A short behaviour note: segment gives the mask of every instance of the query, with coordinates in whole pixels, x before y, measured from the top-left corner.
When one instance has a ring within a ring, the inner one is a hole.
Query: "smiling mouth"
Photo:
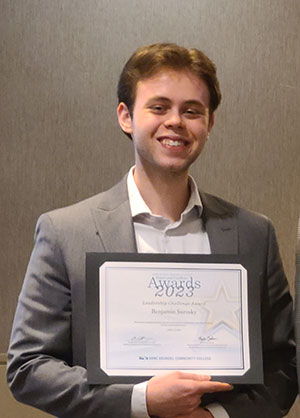
[[[168,138],[160,138],[158,139],[161,144],[164,145],[172,147],[177,147],[184,146],[188,144],[188,142],[184,140],[180,140]]]

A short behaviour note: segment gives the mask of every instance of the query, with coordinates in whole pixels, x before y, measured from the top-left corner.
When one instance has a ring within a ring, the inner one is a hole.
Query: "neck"
[[[190,193],[188,182],[188,173],[182,173],[166,172],[163,176],[161,172],[157,173],[152,168],[151,173],[147,173],[143,168],[136,166],[134,172],[134,179],[141,195],[147,205],[153,214],[162,216],[174,222],[178,220],[181,214],[188,204]]]

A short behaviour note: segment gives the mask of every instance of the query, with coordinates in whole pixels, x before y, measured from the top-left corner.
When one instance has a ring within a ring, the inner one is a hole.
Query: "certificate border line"
[[[242,274],[242,269],[224,268],[223,264],[222,267],[209,269],[205,268],[200,268],[201,272],[205,274],[206,270],[210,272],[223,270],[230,271],[238,272],[239,275],[238,280],[240,299],[241,313],[240,328],[242,336],[241,343],[239,345],[242,367],[232,367],[224,368],[212,367],[208,370],[244,370],[245,365],[244,356],[244,334],[242,308],[243,310],[243,303],[241,286]],[[195,267],[196,263],[192,263],[192,266],[188,267],[184,267],[168,268],[167,264],[175,264],[169,262],[159,263],[159,267],[152,266],[156,262],[150,262],[151,268],[155,270],[160,269],[158,270],[166,269],[179,271],[183,271],[187,272],[191,270],[193,271],[200,270]],[[106,329],[108,329],[110,321],[110,316],[109,310],[106,310],[105,323]],[[105,281],[105,299],[106,301],[108,296],[109,290],[109,286]],[[186,322],[181,324],[193,325],[196,324],[202,324],[206,322],[190,322]],[[109,348],[109,342],[108,337],[105,342],[106,349],[105,351],[107,352]],[[142,370],[138,367],[132,367],[134,368],[123,369],[126,370]],[[140,267],[140,266],[136,269],[143,270],[149,270],[149,267]],[[168,324],[163,321],[152,322],[154,323],[163,324],[163,323]],[[166,368],[166,370],[175,370],[174,366],[169,368]],[[109,370],[120,370],[114,367],[110,367]],[[114,266],[113,269],[122,269],[122,267]],[[200,366],[199,370],[206,370],[208,369]],[[183,370],[188,370],[190,367],[183,367]],[[149,370],[153,370],[153,366],[146,369]],[[162,368],[158,368],[154,370],[165,370]],[[100,369],[101,367],[101,355],[100,357]],[[151,323],[151,322],[144,321],[144,323]],[[205,348],[214,348],[210,346]],[[175,324],[174,322],[167,325]],[[127,268],[129,269],[132,267],[128,266]],[[99,287],[99,294],[100,292],[100,285]],[[180,275],[179,272],[176,276]],[[163,263],[166,266],[162,266]],[[143,323],[141,320],[140,323]],[[99,336],[101,341],[100,334]],[[133,263],[136,265],[137,263]],[[106,364],[106,358],[105,361]]]

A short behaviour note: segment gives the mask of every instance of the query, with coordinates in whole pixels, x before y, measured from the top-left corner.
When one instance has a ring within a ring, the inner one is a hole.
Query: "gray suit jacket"
[[[297,362],[298,380],[299,388],[300,386],[300,218],[299,216],[298,227],[297,243],[296,256],[296,268],[295,291],[295,318],[296,330],[297,350]]]
[[[69,207],[53,211],[41,216],[37,224],[35,242],[17,307],[8,355],[8,382],[15,397],[22,402],[30,404],[59,417],[82,418],[130,418],[132,385],[88,386],[87,379],[85,349],[85,252],[136,252],[136,247],[125,178],[112,189]],[[293,340],[292,303],[283,271],[273,227],[266,218],[237,207],[218,198],[202,193],[203,219],[209,238],[212,252],[223,254],[248,254],[258,263],[261,294],[262,335],[264,356],[265,385],[251,386],[238,386],[230,393],[216,394],[202,402],[219,401],[232,418],[274,418],[281,417],[293,403],[296,392],[295,349]]]

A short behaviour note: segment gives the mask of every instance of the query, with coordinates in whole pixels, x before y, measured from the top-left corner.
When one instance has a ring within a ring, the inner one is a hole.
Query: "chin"
[[[187,173],[191,165],[193,164],[197,157],[191,160],[187,160],[179,162],[170,162],[162,166],[161,168],[167,171],[179,174],[182,174]]]
[[[161,170],[165,172],[171,173],[175,175],[182,175],[187,173],[189,169],[190,165],[183,165],[169,164],[171,165],[161,166]]]

